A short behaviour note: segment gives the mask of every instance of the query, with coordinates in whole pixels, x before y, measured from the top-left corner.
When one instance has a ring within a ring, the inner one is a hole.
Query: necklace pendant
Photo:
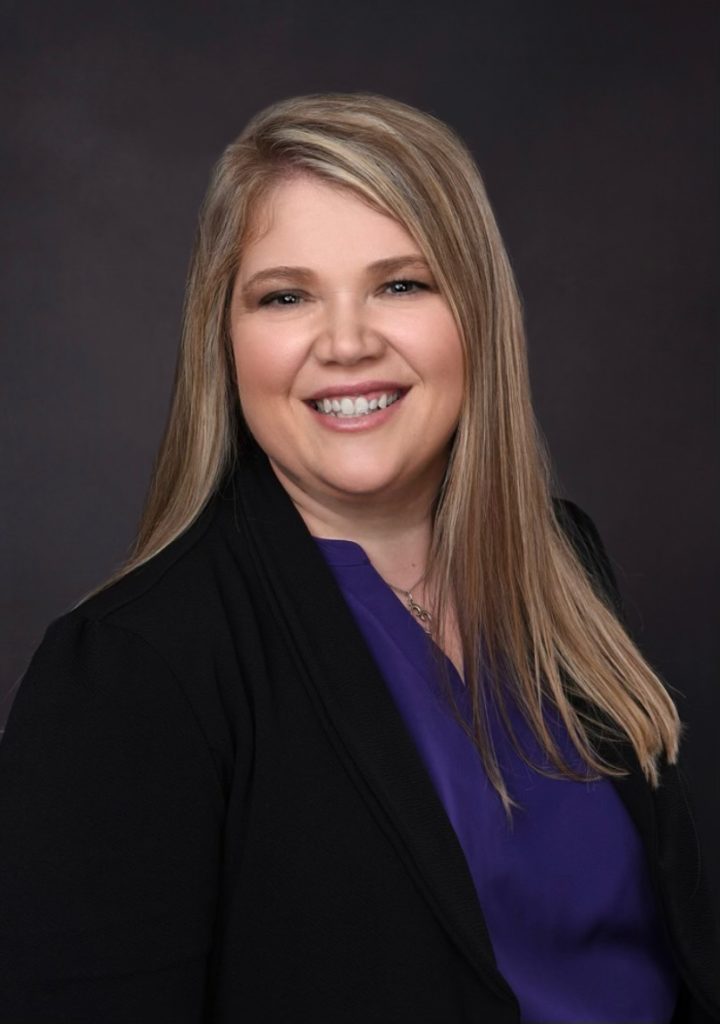
[[[431,633],[432,623],[432,614],[415,601],[410,592],[406,592],[408,601],[408,607],[411,612],[420,622],[427,633]]]

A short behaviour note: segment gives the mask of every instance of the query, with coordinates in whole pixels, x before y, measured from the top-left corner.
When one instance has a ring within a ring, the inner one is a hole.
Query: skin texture
[[[431,536],[431,509],[446,468],[450,440],[457,425],[463,397],[464,365],[461,340],[452,314],[412,236],[396,220],[371,208],[355,195],[307,175],[278,184],[257,214],[255,238],[246,248],[234,285],[230,313],[230,327],[239,396],[246,422],[313,535],[359,542],[384,579],[401,588],[412,588],[415,599],[424,602],[424,585],[414,586],[425,569]],[[404,393],[400,401],[377,415],[340,420],[320,415],[306,401],[330,389],[346,390],[377,381],[389,386],[368,388],[369,395],[399,387]],[[446,651],[461,671],[456,630],[450,622]],[[372,268],[375,263],[397,257],[412,257],[415,263]],[[267,275],[263,272],[279,267],[306,268]]]

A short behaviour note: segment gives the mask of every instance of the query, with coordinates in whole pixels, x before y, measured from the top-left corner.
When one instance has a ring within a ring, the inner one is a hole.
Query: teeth
[[[341,418],[363,416],[392,405],[400,396],[399,391],[382,394],[376,398],[369,399],[363,395],[355,397],[346,396],[339,399],[335,398],[331,399],[326,398],[317,400],[312,402],[313,407],[319,412],[337,416]]]

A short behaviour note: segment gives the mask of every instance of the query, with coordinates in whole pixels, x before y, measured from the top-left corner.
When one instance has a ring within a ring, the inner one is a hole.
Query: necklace
[[[413,598],[412,591],[426,578],[424,573],[409,590],[397,587],[385,580],[386,583],[395,591],[401,594],[405,597],[408,609],[411,613],[420,623],[425,632],[430,636],[432,633],[432,624],[433,618],[430,612]]]

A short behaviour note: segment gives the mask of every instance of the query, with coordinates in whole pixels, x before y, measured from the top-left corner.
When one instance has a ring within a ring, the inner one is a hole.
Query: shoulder
[[[246,568],[241,546],[229,544],[222,518],[225,513],[215,495],[189,529],[146,563],[50,622],[21,680],[11,708],[3,744],[22,732],[32,719],[40,729],[44,719],[85,721],[96,714],[104,718],[104,727],[138,730],[142,721],[166,722],[161,735],[165,739],[173,721],[185,731],[218,750],[225,742],[223,695],[219,693],[219,678],[233,680],[233,707],[243,702],[233,632],[249,606]]]
[[[222,795],[218,767],[205,729],[182,683],[165,660],[140,636],[74,610],[50,623],[17,689],[0,747],[0,761],[4,792],[13,791],[14,784],[25,793],[53,778],[51,789],[60,800],[65,787],[69,800],[86,785],[87,773],[109,792],[132,782],[142,787],[145,781],[170,765],[179,788],[202,777],[217,796]],[[142,777],[135,778],[142,764]]]
[[[553,497],[552,502],[556,519],[571,541],[584,551],[590,551],[594,546],[602,548],[602,544],[599,533],[591,517],[576,503],[566,498]]]
[[[211,562],[219,554],[220,536],[218,522],[220,511],[217,495],[214,495],[199,515],[188,528],[150,559],[80,603],[70,614],[78,612],[88,619],[120,623],[125,613],[131,614],[133,609],[147,609],[147,614],[164,605],[179,606],[186,600],[198,599],[198,590],[206,588],[212,575]]]
[[[70,623],[94,623],[96,632],[109,636],[114,631],[142,642],[170,664],[177,674],[183,675],[199,651],[220,650],[231,623],[244,615],[256,588],[251,581],[252,565],[247,543],[235,520],[233,505],[217,492],[188,529],[145,563],[82,602],[64,617]]]
[[[569,540],[579,560],[601,597],[609,601],[616,614],[625,624],[625,612],[621,595],[613,565],[599,532],[592,518],[580,506],[568,499],[553,497],[553,509],[557,523]]]

